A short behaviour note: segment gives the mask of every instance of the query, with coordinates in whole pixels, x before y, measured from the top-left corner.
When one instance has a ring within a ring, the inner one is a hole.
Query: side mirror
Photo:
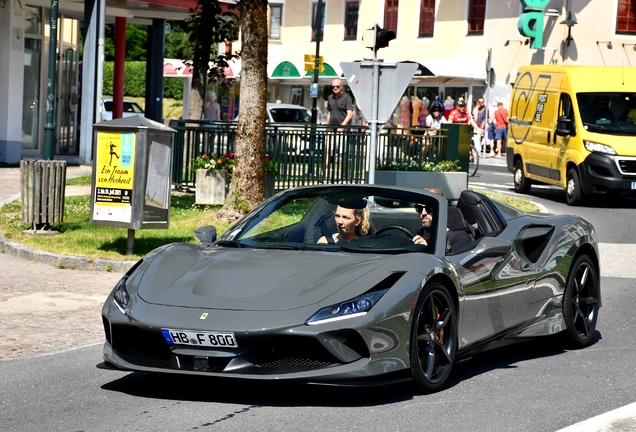
[[[214,241],[216,241],[217,236],[217,232],[215,226],[203,226],[194,230],[194,235],[196,239],[200,242],[203,247],[210,247]]]
[[[557,124],[556,135],[561,136],[575,136],[576,134],[575,126],[571,119],[565,116],[560,116],[557,120]]]

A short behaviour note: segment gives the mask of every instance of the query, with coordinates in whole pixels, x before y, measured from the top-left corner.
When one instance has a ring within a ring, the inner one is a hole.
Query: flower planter
[[[468,176],[466,172],[437,172],[415,171],[375,171],[375,184],[398,186],[419,189],[430,187],[438,188],[444,192],[446,198],[450,201],[458,200],[461,192],[467,189],[468,183]]]
[[[195,203],[202,205],[220,205],[224,204],[228,187],[230,180],[230,175],[226,170],[210,169],[200,169],[196,171],[196,198]]]

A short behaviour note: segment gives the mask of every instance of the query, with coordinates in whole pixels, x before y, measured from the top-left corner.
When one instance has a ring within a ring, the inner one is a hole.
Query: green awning
[[[327,63],[323,62],[324,70],[324,72],[319,73],[319,77],[338,77],[338,76],[334,69]],[[304,75],[307,77],[313,77],[313,71],[309,72],[308,72]]]
[[[270,78],[300,78],[301,76],[298,70],[291,62],[287,61],[283,61],[275,68]]]

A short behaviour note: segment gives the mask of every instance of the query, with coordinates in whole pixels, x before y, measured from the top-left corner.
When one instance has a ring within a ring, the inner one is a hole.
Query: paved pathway
[[[0,361],[12,360],[25,356],[42,354],[104,341],[101,319],[101,307],[108,294],[122,275],[122,271],[82,271],[63,269],[43,263],[25,259],[6,253],[0,253],[0,357]],[[20,168],[0,166],[0,206],[20,198]],[[72,178],[92,174],[91,166],[67,166],[67,177]],[[75,186],[65,189],[68,196],[90,194],[90,187]]]

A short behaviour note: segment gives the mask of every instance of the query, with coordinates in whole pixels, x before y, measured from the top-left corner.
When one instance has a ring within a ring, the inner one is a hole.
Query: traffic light
[[[396,33],[390,30],[380,28],[377,24],[372,28],[365,31],[363,38],[365,47],[375,50],[382,48],[387,47],[390,41],[396,38]]]
[[[396,38],[396,34],[392,31],[387,29],[378,29],[376,33],[376,49],[388,47],[390,41]]]

